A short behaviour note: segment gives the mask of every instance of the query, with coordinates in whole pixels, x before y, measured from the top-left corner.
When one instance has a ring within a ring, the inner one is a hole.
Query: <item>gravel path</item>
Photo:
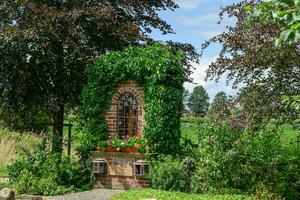
[[[99,189],[95,189],[93,190],[82,192],[65,195],[60,196],[48,197],[49,200],[110,200],[113,195],[119,194],[123,190],[113,190]]]

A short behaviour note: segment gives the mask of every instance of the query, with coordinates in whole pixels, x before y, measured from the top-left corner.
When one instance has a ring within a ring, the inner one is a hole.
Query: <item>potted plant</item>
[[[97,146],[96,150],[99,151],[104,151],[106,149],[106,145],[107,146],[105,141],[100,141]]]
[[[122,152],[131,153],[144,153],[145,147],[145,141],[142,139],[129,138],[126,143],[126,145],[122,150]]]
[[[129,138],[126,142],[126,146],[122,149],[122,152],[129,153],[138,153],[138,149],[136,147],[136,142],[137,140],[133,138]]]
[[[125,145],[125,141],[116,137],[114,138],[112,138],[108,143],[107,148],[106,146],[106,151],[111,152],[116,152],[121,151],[121,150]]]

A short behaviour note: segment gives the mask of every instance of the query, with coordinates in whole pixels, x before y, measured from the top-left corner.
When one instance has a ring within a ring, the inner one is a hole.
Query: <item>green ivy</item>
[[[107,139],[108,131],[105,119],[105,114],[110,108],[113,95],[116,93],[117,84],[130,79],[135,80],[144,90],[144,99],[145,119],[147,123],[143,133],[144,137],[147,141],[150,152],[166,154],[175,154],[179,152],[180,130],[180,113],[182,108],[184,73],[183,64],[183,56],[182,52],[173,53],[170,47],[158,44],[148,45],[140,47],[129,47],[120,52],[115,52],[99,57],[88,67],[86,72],[88,80],[81,95],[81,99],[80,114],[84,122],[85,131],[93,136],[94,141],[98,141]]]

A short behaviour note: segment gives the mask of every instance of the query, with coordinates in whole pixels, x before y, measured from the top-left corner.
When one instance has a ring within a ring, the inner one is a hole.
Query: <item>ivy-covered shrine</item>
[[[92,170],[95,176],[94,186],[99,188],[133,188],[148,187],[150,183],[145,176],[148,168],[147,159],[147,155],[160,154],[175,154],[179,152],[180,129],[180,115],[182,108],[182,103],[184,72],[182,64],[183,56],[182,52],[174,52],[170,47],[159,44],[154,45],[146,45],[142,47],[130,47],[120,52],[114,52],[97,58],[87,69],[87,84],[84,88],[81,98],[82,104],[80,110],[88,142],[93,145],[88,147],[93,157],[93,163]],[[138,151],[130,151],[131,147],[138,149]]]

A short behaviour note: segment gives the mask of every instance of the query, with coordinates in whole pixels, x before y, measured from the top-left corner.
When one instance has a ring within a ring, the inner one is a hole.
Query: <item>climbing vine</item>
[[[129,79],[135,80],[144,90],[144,103],[146,126],[142,134],[147,142],[150,152],[166,154],[173,154],[177,153],[179,149],[180,131],[180,114],[183,105],[182,102],[184,75],[183,62],[183,54],[180,52],[174,53],[169,46],[158,44],[153,45],[147,45],[140,47],[129,47],[120,52],[115,52],[96,58],[93,64],[88,67],[86,72],[88,80],[81,95],[80,115],[83,120],[84,129],[90,140],[90,148],[94,148],[97,141],[103,140],[107,139],[108,131],[105,119],[105,114],[110,108],[112,97],[116,92],[118,84]]]

